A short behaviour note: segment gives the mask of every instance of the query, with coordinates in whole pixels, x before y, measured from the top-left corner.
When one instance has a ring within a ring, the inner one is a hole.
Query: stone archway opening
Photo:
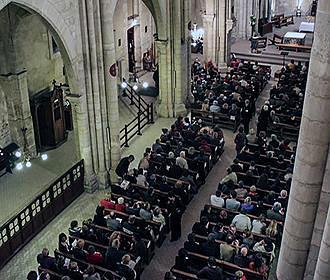
[[[47,20],[31,8],[15,3],[10,3],[0,10],[0,77],[0,147],[4,148],[14,142],[18,147],[17,159],[11,161],[12,174],[8,173],[4,174],[5,170],[0,170],[0,180],[1,204],[4,209],[4,215],[0,217],[0,222],[4,222],[19,209],[28,203],[53,180],[66,171],[78,160],[71,106],[70,102],[67,97],[76,87],[77,83],[74,78],[73,69],[69,56],[59,35]],[[14,196],[16,201],[13,203]]]

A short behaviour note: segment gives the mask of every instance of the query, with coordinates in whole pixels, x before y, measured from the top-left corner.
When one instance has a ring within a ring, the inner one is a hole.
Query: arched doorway
[[[0,219],[2,223],[19,209],[28,203],[53,180],[66,171],[83,156],[80,152],[81,138],[76,136],[82,128],[75,122],[74,132],[66,131],[56,131],[60,128],[54,125],[53,132],[69,133],[68,141],[60,147],[44,154],[44,150],[37,147],[35,138],[36,124],[33,120],[33,114],[30,107],[31,101],[33,97],[45,90],[47,96],[51,96],[54,86],[51,80],[56,79],[57,83],[68,84],[61,88],[63,99],[69,92],[78,93],[85,93],[79,89],[79,79],[74,70],[79,64],[78,60],[79,56],[71,33],[67,32],[66,25],[58,12],[54,11],[48,2],[43,5],[38,5],[37,1],[30,1],[27,5],[25,1],[6,1],[6,6],[2,1],[0,8],[1,35],[0,40],[0,82],[7,109],[7,119],[3,118],[6,127],[7,122],[6,140],[0,142],[2,146],[10,142],[17,144],[22,155],[16,162],[17,163],[12,175],[8,174],[0,178],[1,193],[4,216]],[[61,100],[57,98],[50,103],[52,111],[50,115],[54,117],[54,123],[59,119],[64,119],[64,110],[58,111],[58,104]],[[66,104],[70,102],[68,97]],[[12,202],[15,196],[15,203]]]

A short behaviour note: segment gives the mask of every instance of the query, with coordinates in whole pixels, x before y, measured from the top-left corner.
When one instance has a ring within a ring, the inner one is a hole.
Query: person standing
[[[128,157],[125,157],[121,159],[115,171],[118,176],[122,178],[128,173],[130,163],[134,161],[134,159],[135,159],[133,155],[129,155]]]
[[[240,126],[239,131],[234,140],[234,142],[236,145],[236,150],[238,156],[242,150],[247,143],[246,133],[245,135],[244,130],[242,126],[241,128]]]
[[[252,109],[250,103],[251,102],[247,99],[246,98],[244,105],[241,110],[241,114],[242,122],[244,126],[244,130],[245,134],[248,134],[249,132],[249,127],[250,121],[252,117]]]
[[[173,212],[170,219],[171,240],[171,242],[173,242],[179,240],[181,237],[181,227],[182,211],[178,208],[176,208]]]

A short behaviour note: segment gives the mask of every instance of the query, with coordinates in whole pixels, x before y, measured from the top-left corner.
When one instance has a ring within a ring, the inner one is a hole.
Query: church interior
[[[2,0],[0,7],[0,279],[57,280],[195,280],[330,280],[330,111],[330,0],[14,0],[13,0]]]

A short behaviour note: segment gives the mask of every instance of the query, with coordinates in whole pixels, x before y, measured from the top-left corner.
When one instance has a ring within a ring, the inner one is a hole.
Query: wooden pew
[[[274,34],[272,39],[269,39],[270,43],[269,45],[283,44],[284,37],[283,39],[283,37],[276,34]]]
[[[280,44],[275,44],[279,49],[280,50],[292,50],[297,52],[301,51],[302,52],[311,52],[312,46],[308,45],[290,44],[286,44],[282,43]]]

